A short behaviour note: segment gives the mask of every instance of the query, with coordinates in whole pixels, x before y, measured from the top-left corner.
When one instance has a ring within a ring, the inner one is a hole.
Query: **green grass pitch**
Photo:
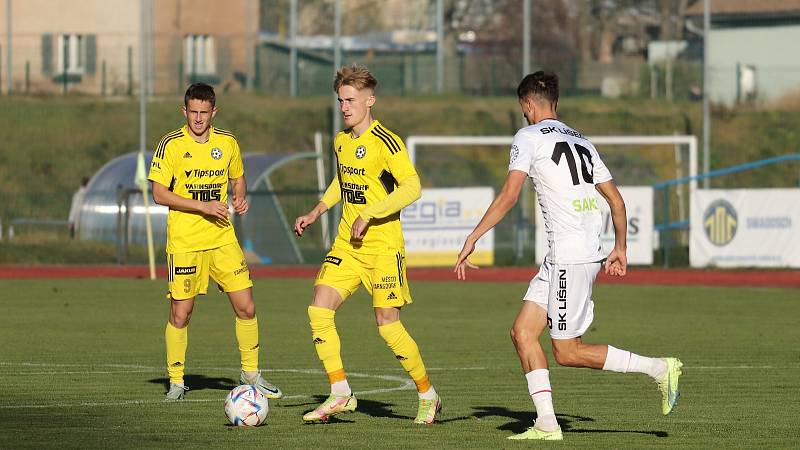
[[[190,327],[186,382],[191,388],[184,403],[164,404],[163,331],[168,312],[164,280],[0,280],[0,448],[56,447],[63,448],[377,448],[521,448],[534,443],[506,441],[506,437],[530,425],[534,411],[508,332],[526,286],[522,284],[412,282],[415,302],[402,313],[404,323],[419,344],[431,378],[444,402],[444,421],[426,428],[411,424],[417,406],[416,392],[376,331],[368,297],[362,291],[348,301],[337,315],[345,365],[359,400],[359,411],[326,424],[304,426],[300,418],[328,393],[328,385],[310,339],[306,310],[311,294],[310,280],[258,280],[255,285],[265,376],[282,388],[288,398],[271,402],[266,426],[244,429],[227,425],[221,401],[238,380],[238,354],[233,329],[233,313],[224,295],[215,292],[198,300]],[[564,447],[778,448],[798,446],[800,344],[800,302],[796,291],[775,289],[613,286],[595,286],[595,321],[584,340],[607,343],[645,355],[678,356],[685,362],[681,400],[672,416],[660,416],[660,394],[646,376],[550,366],[555,406],[566,439],[561,443],[535,443]]]

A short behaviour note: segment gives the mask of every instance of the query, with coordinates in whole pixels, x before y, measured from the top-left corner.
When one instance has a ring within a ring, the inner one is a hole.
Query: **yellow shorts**
[[[401,307],[412,302],[410,291],[406,276],[405,258],[403,250],[391,255],[369,255],[356,253],[334,248],[326,256],[316,278],[315,285],[324,285],[332,287],[337,290],[344,300],[354,293],[362,283],[372,296],[373,300],[373,307]]]
[[[206,294],[210,275],[217,283],[223,292],[234,292],[252,287],[249,270],[244,255],[238,243],[232,243],[215,249],[184,253],[167,254],[168,270],[168,299],[183,300]]]

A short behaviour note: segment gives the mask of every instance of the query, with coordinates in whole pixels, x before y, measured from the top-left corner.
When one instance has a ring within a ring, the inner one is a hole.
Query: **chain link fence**
[[[313,149],[313,133],[322,129],[327,150],[333,131],[332,81],[338,43],[343,64],[366,64],[379,80],[377,116],[402,137],[418,134],[459,135],[512,135],[522,124],[514,93],[529,58],[529,70],[548,69],[559,73],[562,93],[560,112],[565,120],[586,135],[701,135],[704,123],[701,105],[705,94],[711,99],[711,169],[798,151],[800,140],[794,126],[800,119],[800,65],[777,49],[800,37],[800,10],[765,3],[738,9],[724,2],[712,2],[711,28],[706,36],[702,26],[703,1],[560,0],[531,3],[530,15],[524,16],[525,0],[232,0],[228,2],[174,0],[169,8],[154,0],[87,3],[65,0],[64,12],[53,18],[38,13],[52,6],[48,0],[12,0],[0,6],[0,119],[5,126],[0,127],[0,238],[32,243],[69,241],[71,198],[82,182],[115,157],[139,149],[137,95],[147,94],[147,148],[184,122],[179,110],[186,85],[197,80],[215,85],[220,101],[219,126],[236,132],[244,152],[295,153]],[[504,172],[504,156],[494,148],[456,148],[426,154],[417,163],[426,188],[469,184],[500,187]],[[608,150],[607,162],[627,183],[650,184],[677,176],[678,163],[670,150],[658,152]],[[302,172],[288,168],[282,185],[253,195],[279,196],[289,217],[313,206],[317,185]],[[711,180],[711,187],[798,186],[800,178],[796,165],[786,164]],[[514,210],[498,231],[498,249],[513,256],[496,258],[504,264],[518,260],[518,241],[532,234],[532,225],[523,212]],[[309,257],[325,250],[322,233],[299,246]],[[527,28],[530,50],[526,59],[523,35]],[[679,192],[672,190],[670,205],[679,205]],[[675,207],[668,219],[679,220],[683,212]],[[342,14],[339,28],[335,23],[337,7]],[[702,78],[707,63],[709,80]]]

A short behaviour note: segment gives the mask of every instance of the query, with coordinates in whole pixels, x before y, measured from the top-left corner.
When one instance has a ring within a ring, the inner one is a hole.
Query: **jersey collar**
[[[379,125],[380,125],[379,121],[377,119],[373,119],[372,123],[370,125],[362,134],[357,137],[353,137],[352,130],[353,129],[350,130],[348,134],[351,139],[351,140],[355,140],[359,139],[363,136],[367,135],[367,134],[372,132],[373,129]]]
[[[212,139],[213,134],[215,129],[212,124],[209,128],[209,132],[207,141],[200,143],[194,140],[190,133],[188,129],[188,125],[184,124],[181,128],[184,137],[188,138],[194,143],[200,145],[204,145],[209,143]]]

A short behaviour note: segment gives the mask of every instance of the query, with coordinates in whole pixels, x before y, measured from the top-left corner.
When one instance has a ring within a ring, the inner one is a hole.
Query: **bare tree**
[[[659,0],[658,5],[659,18],[660,20],[659,39],[664,40],[674,40],[683,38],[684,17],[689,1],[687,0]]]

